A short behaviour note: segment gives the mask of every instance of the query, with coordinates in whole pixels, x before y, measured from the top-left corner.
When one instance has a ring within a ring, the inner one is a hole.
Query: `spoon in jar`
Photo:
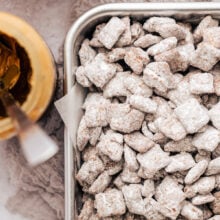
[[[18,66],[13,64],[8,67],[6,72],[0,78],[0,98],[5,108],[7,113],[11,118],[14,124],[17,134],[19,140],[25,156],[28,162],[31,166],[35,166],[47,160],[56,154],[58,150],[58,146],[56,144],[37,124],[33,123],[23,111],[17,103],[12,95],[9,91],[12,87],[13,88],[20,76],[20,70]]]

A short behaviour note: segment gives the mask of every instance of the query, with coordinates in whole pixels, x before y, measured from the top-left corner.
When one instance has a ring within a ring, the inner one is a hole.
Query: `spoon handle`
[[[0,97],[6,110],[8,114],[12,119],[16,128],[18,137],[25,156],[27,160],[31,166],[35,166],[47,160],[56,154],[58,150],[58,146],[39,126],[31,121],[16,103],[16,102],[12,95],[4,89],[0,89]]]

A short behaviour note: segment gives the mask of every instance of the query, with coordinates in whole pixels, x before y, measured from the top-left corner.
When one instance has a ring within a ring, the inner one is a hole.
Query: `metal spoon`
[[[30,165],[34,166],[39,164],[47,160],[56,154],[58,150],[58,146],[56,144],[38,125],[33,123],[22,110],[16,102],[12,95],[9,91],[16,83],[20,75],[20,71],[17,65],[12,64],[7,70],[1,78],[0,76],[0,98],[9,116],[11,117],[16,129],[19,140],[25,156]]]

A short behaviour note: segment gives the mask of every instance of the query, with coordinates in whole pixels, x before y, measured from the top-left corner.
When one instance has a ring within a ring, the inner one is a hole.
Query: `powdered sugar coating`
[[[145,64],[149,63],[150,60],[148,54],[143,50],[141,48],[131,47],[126,51],[124,59],[125,63],[137,74],[141,74],[143,72],[143,68]]]
[[[215,64],[219,61],[220,54],[220,50],[216,48],[210,44],[206,43],[207,42],[203,42],[199,44],[196,50],[192,55],[190,62],[191,65],[200,69],[204,71],[208,71],[212,69]]]
[[[154,56],[161,53],[165,51],[167,51],[176,47],[177,45],[177,41],[176,37],[168,37],[170,38],[165,38],[167,39],[162,40],[157,44],[149,48],[147,51],[149,55]]]
[[[130,185],[122,187],[122,192],[124,196],[126,205],[128,208],[129,212],[139,215],[145,215],[145,205],[141,195],[141,185],[135,184],[130,184]]]
[[[214,66],[220,59],[220,55],[218,31],[218,22],[209,15],[196,27],[195,23],[176,22],[174,18],[162,17],[149,17],[144,24],[128,16],[126,17],[113,17],[103,23],[97,25],[91,39],[82,40],[79,57],[80,64],[76,73],[76,81],[90,91],[82,107],[85,112],[80,123],[77,138],[77,144],[82,156],[82,165],[75,176],[82,187],[84,207],[79,217],[90,219],[120,220],[124,219],[135,220],[149,219],[156,220],[177,219],[207,219],[218,213],[218,197],[215,193],[219,188],[219,159],[220,155],[219,146],[219,131],[220,127],[218,101],[220,92],[219,81],[219,65]],[[196,44],[203,39],[202,43]]]
[[[189,169],[195,165],[195,162],[191,154],[187,153],[181,153],[170,157],[171,163],[170,161],[169,165],[165,168],[166,172],[172,173],[173,172],[184,171]]]
[[[98,35],[98,39],[107,49],[111,49],[118,40],[121,34],[125,31],[126,27],[125,23],[120,19],[117,17],[112,17],[107,24],[103,27]]]
[[[187,218],[188,219],[199,220],[203,218],[203,214],[202,210],[193,205],[189,202],[185,202],[183,207],[181,211],[181,215]]]
[[[215,149],[218,145],[220,141],[220,132],[216,129],[213,127],[209,126],[203,133],[200,133],[193,137],[192,144],[199,149],[207,151],[211,151],[211,152],[215,150]]]
[[[178,106],[174,111],[176,115],[187,131],[189,133],[193,133],[197,132],[200,128],[207,124],[209,120],[208,112],[206,108],[205,110],[205,107],[200,105],[196,99],[189,99],[181,105]]]
[[[157,109],[157,103],[151,99],[150,98],[146,98],[142,96],[138,95],[132,95],[129,97],[129,101],[128,101],[131,106],[143,112],[150,113],[155,113]]]
[[[212,93],[214,92],[213,77],[210,73],[199,73],[191,76],[190,77],[189,84],[190,82],[190,89],[191,93],[195,94]]]
[[[172,88],[172,73],[171,73],[169,65],[165,62],[153,62],[146,66],[146,67],[144,70],[144,74],[143,78],[145,83],[150,87],[155,88],[162,92],[166,92],[168,88]]]
[[[97,55],[93,61],[88,64],[85,65],[85,73],[86,75],[92,83],[98,87],[102,87],[115,75],[116,71],[116,66],[107,62],[103,59],[103,56]]]
[[[154,35],[150,34],[146,34],[146,35],[140,37],[134,42],[134,46],[144,48],[146,48],[152,45],[159,43],[162,39],[161,37]]]
[[[110,189],[110,190],[104,193],[100,193],[96,195],[95,196],[95,207],[97,210],[98,215],[100,218],[105,217],[109,217],[113,215],[121,215],[125,213],[126,211],[126,209],[122,193],[119,191],[115,189]]]
[[[202,176],[208,166],[208,162],[205,160],[203,160],[201,161],[196,164],[188,171],[187,175],[186,175],[184,180],[186,184],[191,184],[200,178],[200,176]]]
[[[181,188],[175,180],[168,176],[167,176],[156,189],[156,194],[155,196],[160,205],[160,209],[159,212],[160,212],[167,217],[171,218],[172,219],[176,219],[180,212],[182,207],[182,202],[184,201],[185,197],[185,196]]]
[[[217,27],[219,23],[218,20],[214,19],[210,16],[206,16],[206,17],[202,19],[202,20],[196,28],[193,34],[194,39],[197,44],[202,39],[203,35],[206,31],[207,28],[216,27]]]
[[[137,156],[137,159],[144,171],[144,173],[148,178],[152,178],[155,174],[156,172],[165,167],[170,163],[170,159],[169,154],[164,152],[160,147],[161,146],[157,145],[156,146],[152,148],[148,151],[146,153],[140,154],[140,152]]]
[[[155,143],[150,139],[139,132],[135,132],[133,133],[124,135],[124,139],[127,145],[128,145],[136,151],[143,153],[147,151],[155,145]]]

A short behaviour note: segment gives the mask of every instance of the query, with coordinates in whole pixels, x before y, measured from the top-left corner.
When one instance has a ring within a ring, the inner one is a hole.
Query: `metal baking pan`
[[[72,88],[74,91],[74,109],[72,110],[74,115],[74,135],[76,136],[78,126],[82,113],[81,106],[83,102],[86,92],[87,91],[76,83],[74,77],[74,71],[78,64],[78,58],[77,54],[80,46],[83,39],[87,37],[94,29],[97,24],[107,20],[112,16],[130,16],[136,20],[142,20],[152,16],[171,16],[181,21],[185,21],[193,23],[197,23],[206,15],[211,15],[220,21],[220,3],[214,2],[202,2],[193,3],[123,3],[107,4],[96,7],[88,11],[80,17],[78,19],[72,26],[69,31],[66,38],[64,52],[64,92],[66,95]],[[67,128],[65,131],[65,203],[65,220],[74,220],[76,219],[79,201],[78,200],[78,191],[75,182],[75,175],[77,168],[79,165],[79,153],[76,148],[76,140],[74,140],[72,144]]]

